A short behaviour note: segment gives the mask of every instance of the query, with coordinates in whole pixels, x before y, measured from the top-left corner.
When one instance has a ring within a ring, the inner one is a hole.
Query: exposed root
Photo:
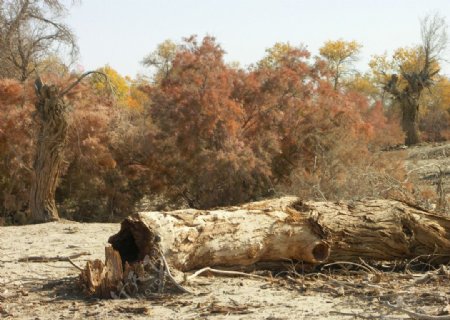
[[[179,284],[177,282],[172,275],[168,264],[163,254],[161,253],[160,252],[160,257],[163,262],[165,270],[167,271],[167,275],[170,280],[178,289],[184,293],[193,294]]]

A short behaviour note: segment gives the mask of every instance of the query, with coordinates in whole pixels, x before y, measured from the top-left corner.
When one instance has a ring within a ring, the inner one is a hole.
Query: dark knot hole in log
[[[313,256],[316,261],[320,263],[321,262],[323,262],[328,259],[328,258],[330,254],[330,246],[326,243],[322,242],[318,242],[314,247],[312,251]]]

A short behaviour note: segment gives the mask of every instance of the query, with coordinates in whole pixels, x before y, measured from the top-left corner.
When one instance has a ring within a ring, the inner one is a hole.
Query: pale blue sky
[[[364,45],[359,66],[363,69],[372,55],[392,52],[395,48],[413,45],[420,42],[419,19],[428,13],[438,12],[450,22],[450,0],[277,0],[149,0],[83,0],[81,4],[71,8],[67,21],[77,35],[81,53],[80,65],[87,71],[108,64],[124,75],[134,76],[139,72],[147,72],[140,63],[144,56],[154,50],[158,44],[167,39],[177,41],[193,34],[215,36],[227,53],[226,61],[238,61],[244,66],[258,61],[264,54],[264,50],[277,42],[289,42],[294,45],[304,43],[314,55],[325,41],[332,39],[356,40]],[[450,69],[446,66],[446,74]]]

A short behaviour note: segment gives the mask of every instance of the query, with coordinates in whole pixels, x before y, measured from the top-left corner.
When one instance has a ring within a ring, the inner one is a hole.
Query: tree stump
[[[82,282],[88,284],[86,287],[88,294],[103,297],[111,297],[111,293],[118,289],[117,288],[119,284],[123,279],[123,269],[121,257],[118,252],[111,247],[105,247],[105,263],[99,260],[91,261],[87,262],[86,268],[81,275]]]

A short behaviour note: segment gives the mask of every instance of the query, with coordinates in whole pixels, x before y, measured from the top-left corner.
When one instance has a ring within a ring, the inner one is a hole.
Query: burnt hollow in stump
[[[146,256],[155,256],[157,248],[158,238],[142,221],[138,220],[131,216],[126,219],[122,222],[120,231],[116,234],[110,237],[108,241],[117,252],[118,250],[123,262],[123,266],[127,262],[130,264],[144,260]]]

